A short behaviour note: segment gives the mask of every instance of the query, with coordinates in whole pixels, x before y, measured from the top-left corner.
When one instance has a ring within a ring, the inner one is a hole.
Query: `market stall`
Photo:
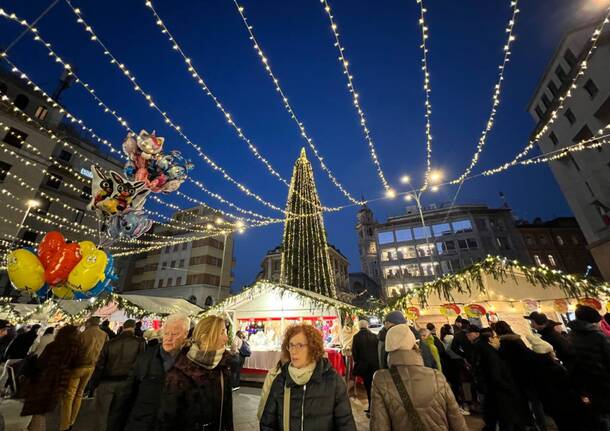
[[[608,284],[571,275],[543,266],[526,266],[502,257],[488,256],[486,259],[458,273],[445,276],[426,284],[409,295],[401,296],[390,303],[384,310],[401,309],[420,328],[431,322],[438,328],[446,323],[453,323],[458,315],[488,327],[492,322],[500,320],[508,322],[515,332],[523,336],[531,333],[529,322],[522,317],[534,311],[545,313],[548,318],[563,324],[572,319],[576,304],[583,303],[593,306],[603,313],[604,305],[608,306],[610,288]]]
[[[279,362],[282,337],[287,327],[299,323],[308,323],[319,329],[323,336],[326,352],[330,361],[340,373],[344,373],[345,367],[341,352],[341,335],[342,316],[357,314],[360,310],[348,304],[313,292],[268,282],[259,282],[237,295],[230,297],[204,313],[213,314],[222,311],[228,315],[234,323],[235,329],[246,332],[253,354],[245,360],[244,372],[265,372]]]

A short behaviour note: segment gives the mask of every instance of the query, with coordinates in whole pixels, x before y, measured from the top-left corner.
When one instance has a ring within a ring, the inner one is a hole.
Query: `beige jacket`
[[[271,387],[275,379],[281,372],[281,368],[275,366],[269,370],[264,381],[257,411],[257,417],[260,422],[270,391]]]
[[[465,421],[459,410],[458,405],[452,392],[442,373],[437,370],[424,367],[422,358],[417,350],[391,352],[389,358],[389,365],[395,365],[418,413],[427,431],[468,431]],[[371,414],[370,431],[411,431],[413,427],[388,369],[376,371],[373,381],[370,408]]]
[[[97,326],[91,326],[80,334],[81,346],[82,351],[81,354],[81,360],[79,364],[80,367],[92,367],[96,365],[100,353],[104,345],[108,340],[108,335]]]

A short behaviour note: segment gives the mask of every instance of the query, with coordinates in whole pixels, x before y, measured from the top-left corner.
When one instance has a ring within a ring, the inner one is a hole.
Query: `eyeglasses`
[[[293,345],[292,343],[288,345],[288,350],[291,351],[300,351],[307,347],[307,344],[298,343],[294,344]]]

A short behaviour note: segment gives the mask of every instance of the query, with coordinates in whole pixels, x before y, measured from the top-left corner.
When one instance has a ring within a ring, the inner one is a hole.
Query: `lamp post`
[[[26,201],[26,210],[17,230],[16,234],[16,238],[13,242],[13,245],[16,244],[19,239],[19,235],[27,219],[32,208],[37,208],[40,204],[40,202],[34,199],[30,199]]]

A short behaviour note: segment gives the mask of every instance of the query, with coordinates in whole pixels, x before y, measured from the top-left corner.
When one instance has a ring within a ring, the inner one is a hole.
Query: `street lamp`
[[[388,189],[386,192],[386,197],[389,199],[394,199],[396,196],[396,192],[392,189]]]
[[[13,242],[13,246],[19,239],[19,235],[23,227],[32,208],[36,208],[36,207],[40,206],[40,202],[34,199],[30,199],[26,201],[26,210],[17,230],[16,234],[16,238]]]
[[[407,184],[410,183],[410,179],[411,180],[409,176],[407,175],[403,175],[401,178],[400,182],[403,184]]]
[[[442,180],[443,176],[443,172],[439,170],[435,170],[431,172],[429,178],[431,182],[436,183],[440,182]]]

